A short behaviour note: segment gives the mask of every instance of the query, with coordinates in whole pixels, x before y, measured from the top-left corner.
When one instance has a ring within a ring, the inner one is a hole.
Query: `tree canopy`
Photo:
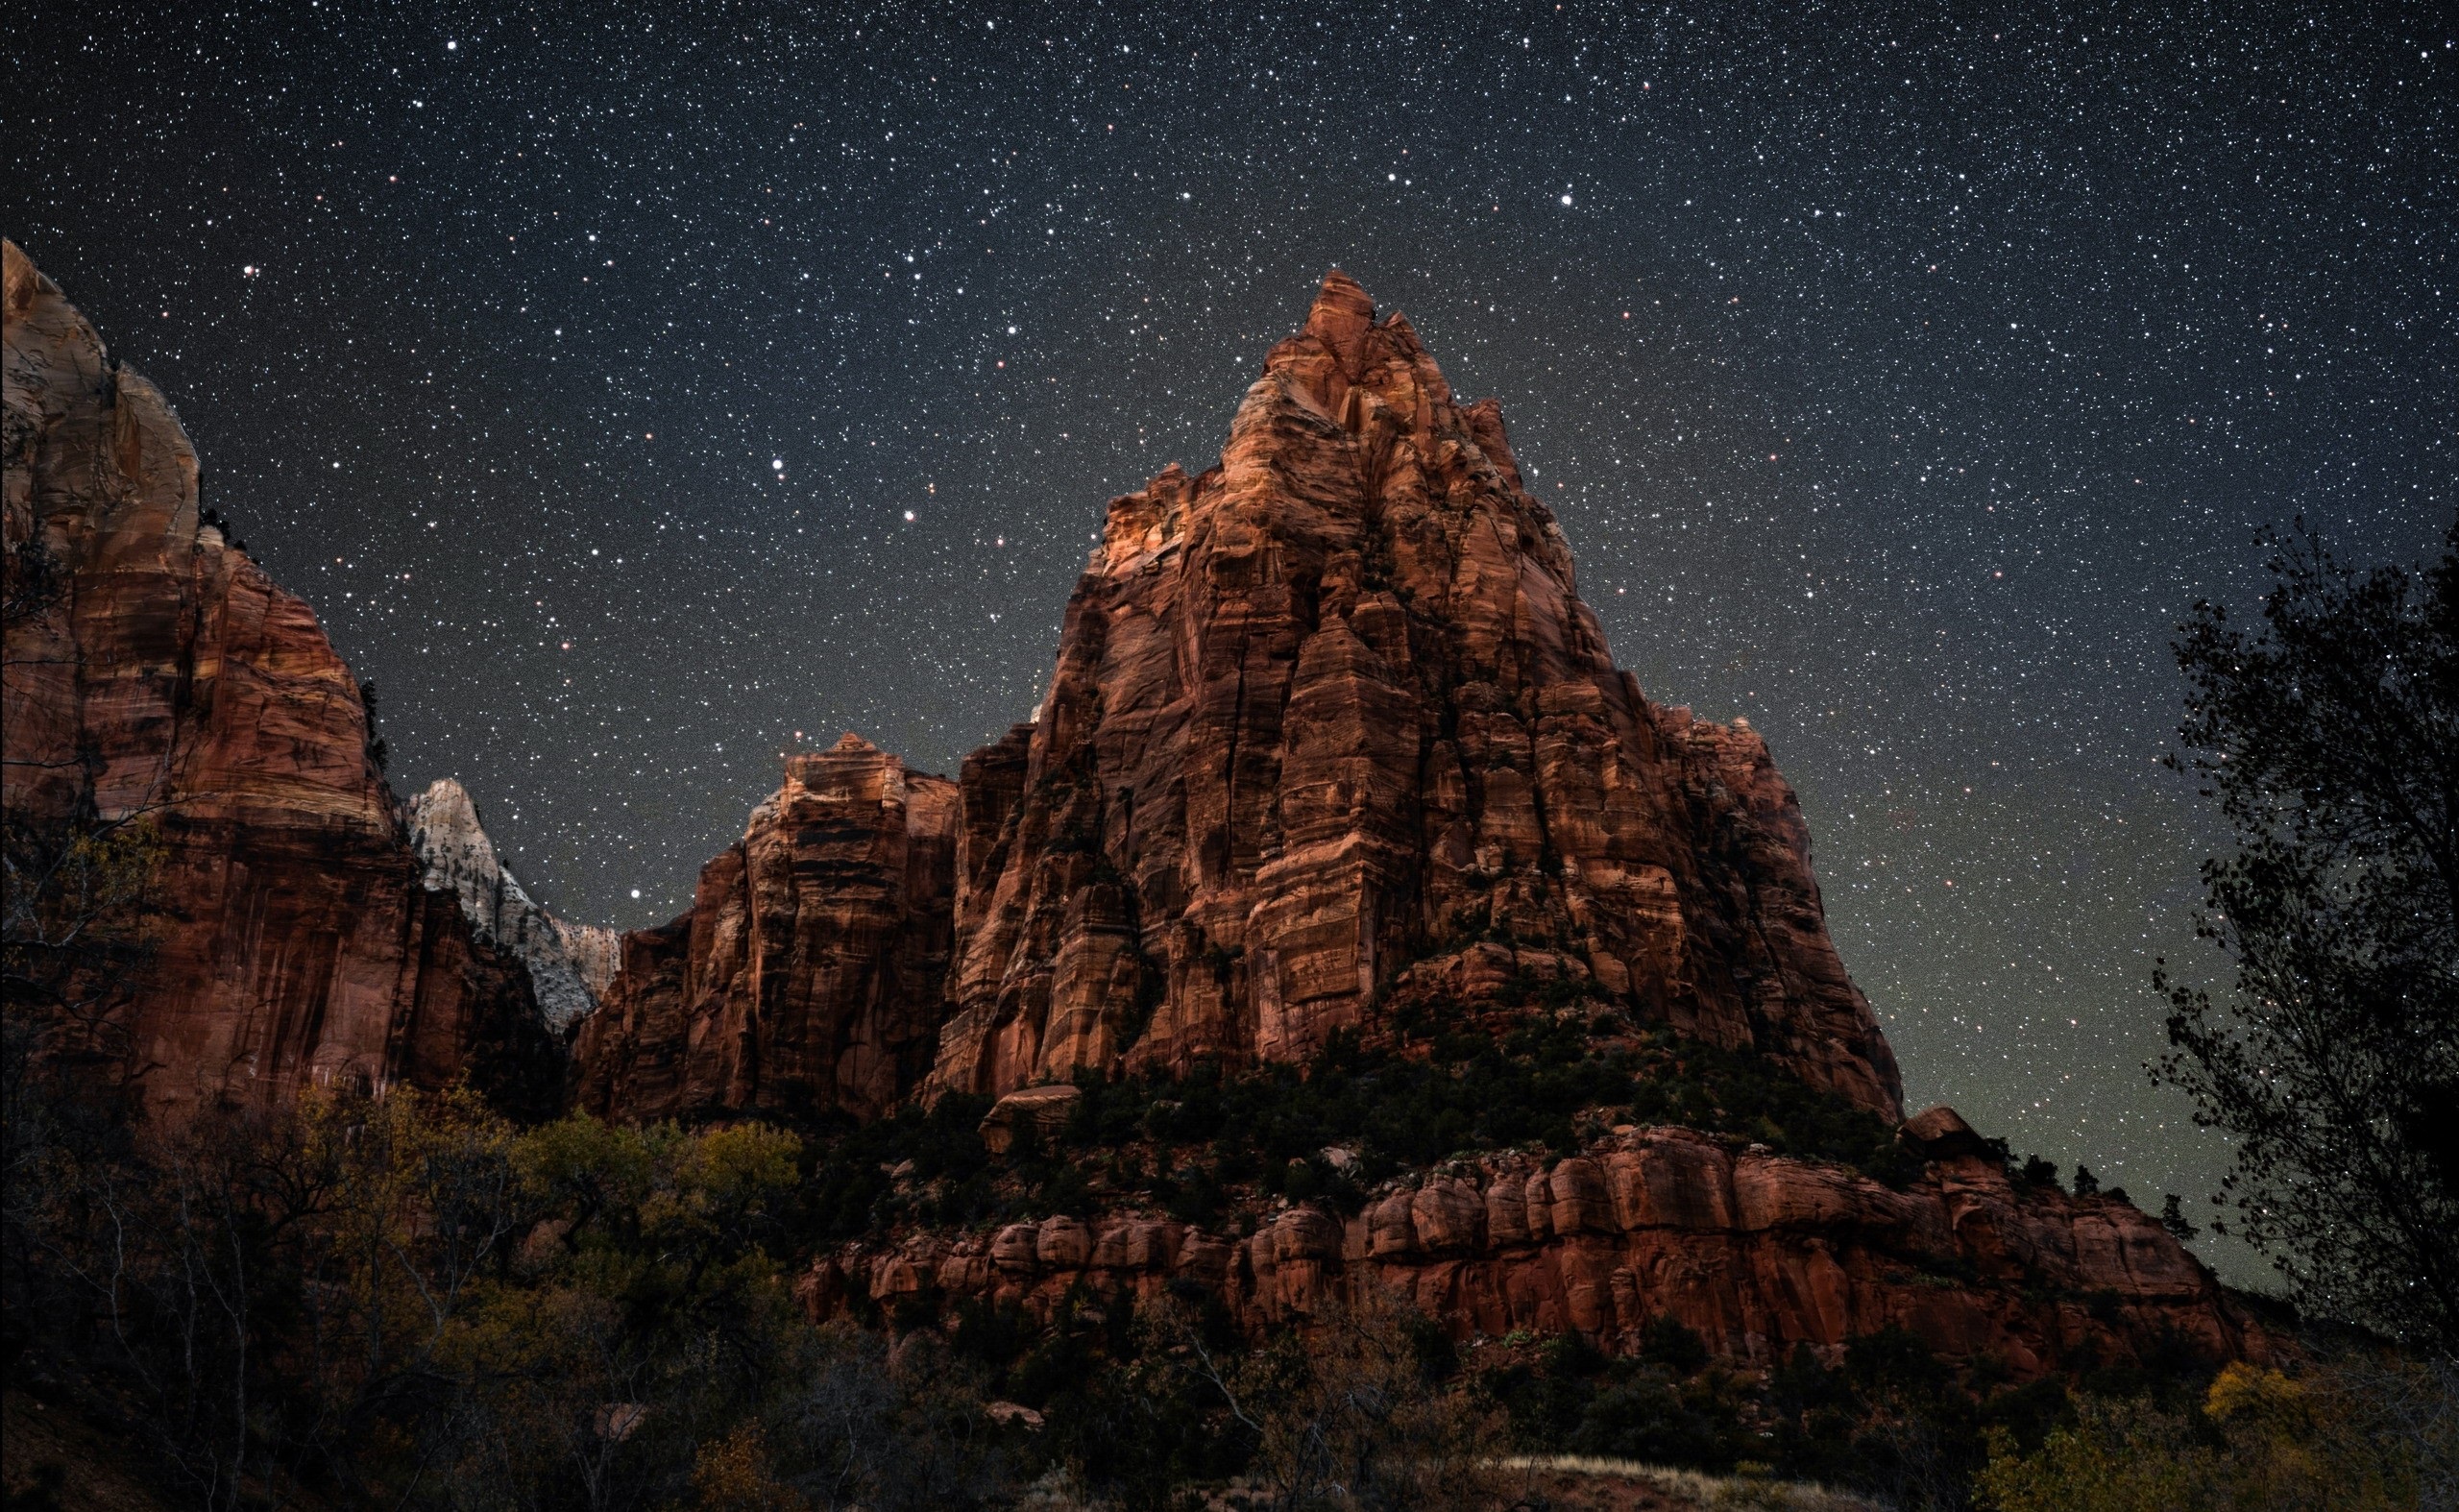
[[[2439,560],[2420,571],[2343,566],[2308,533],[2280,539],[2269,567],[2275,581],[2250,625],[2214,603],[2198,603],[2175,646],[2190,689],[2176,767],[2195,774],[2234,833],[2236,852],[2203,865],[2207,902],[2199,929],[2233,959],[2234,984],[2216,995],[2161,970],[2155,980],[2170,1001],[2170,1051],[2154,1074],[2195,1097],[2200,1121],[2234,1138],[2225,1221],[2273,1259],[2309,1308],[2442,1350],[2459,1350],[2459,530],[2453,524]]]

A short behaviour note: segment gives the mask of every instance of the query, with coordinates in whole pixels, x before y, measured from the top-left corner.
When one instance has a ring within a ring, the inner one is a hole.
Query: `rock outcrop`
[[[500,859],[479,819],[474,800],[459,781],[439,779],[407,804],[410,842],[424,865],[426,887],[454,893],[477,939],[516,957],[527,971],[540,1012],[548,1027],[560,1033],[594,1010],[613,981],[620,953],[620,935],[609,927],[568,923],[535,902]]]
[[[1887,1045],[1828,939],[1799,808],[1757,734],[1652,704],[1612,660],[1552,514],[1525,489],[1495,403],[1460,404],[1402,315],[1377,318],[1364,290],[1337,270],[1325,280],[1302,332],[1276,347],[1238,408],[1219,466],[1192,477],[1174,466],[1109,507],[1101,542],[1067,608],[1055,675],[1037,720],[965,763],[953,1006],[928,1088],[997,1094],[1079,1074],[1306,1060],[1341,1029],[1368,1029],[1379,997],[1408,971],[1432,988],[1464,943],[1498,938],[1562,962],[1646,1017],[1728,1047],[1753,1047],[1801,1078],[1893,1120],[1901,1116],[1899,1077]]]
[[[929,1064],[945,1012],[942,987],[952,943],[960,806],[955,783],[908,771],[902,763],[849,733],[829,752],[791,758],[781,789],[754,812],[742,841],[702,868],[692,912],[664,928],[625,936],[620,969],[600,1011],[584,1022],[576,1044],[579,1106],[635,1120],[760,1109],[802,1114],[838,1110],[867,1118],[887,1111],[913,1089]]]
[[[12,842],[41,847],[94,822],[159,837],[140,963],[111,1011],[125,1070],[142,1105],[175,1118],[210,1106],[277,1106],[310,1083],[441,1085],[469,1071],[500,1087],[535,1087],[551,1053],[520,967],[474,938],[450,895],[426,890],[397,805],[377,767],[361,692],[306,604],[281,588],[200,514],[198,459],[174,414],[152,383],[110,359],[96,332],[14,243],[0,243],[5,264],[5,536],[8,563],[5,793]]]
[[[987,1301],[1046,1321],[1072,1294],[1144,1300],[1182,1280],[1212,1290],[1253,1330],[1305,1317],[1371,1286],[1398,1294],[1463,1338],[1576,1331],[1619,1353],[1635,1353],[1643,1324],[1667,1316],[1694,1329],[1717,1354],[1770,1366],[1805,1344],[1833,1365],[1849,1339],[1900,1326],[1950,1357],[1992,1356],[2021,1379],[2085,1362],[2113,1363],[2181,1345],[2210,1358],[2263,1357],[2273,1347],[2265,1329],[2157,1224],[2124,1200],[2020,1186],[1950,1110],[1934,1109],[1907,1132],[1931,1158],[1924,1177],[1901,1192],[1842,1168],[1741,1151],[1684,1128],[1631,1128],[1559,1162],[1510,1155],[1457,1161],[1393,1184],[1346,1221],[1313,1205],[1285,1206],[1243,1237],[1133,1212],[1010,1224],[988,1233],[913,1232],[896,1246],[856,1245],[816,1258],[797,1293],[814,1317]]]

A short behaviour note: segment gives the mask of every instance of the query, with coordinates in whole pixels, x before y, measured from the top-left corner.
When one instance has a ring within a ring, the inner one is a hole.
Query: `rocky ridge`
[[[481,823],[473,798],[459,781],[440,778],[406,805],[410,843],[423,864],[425,886],[455,894],[476,939],[513,954],[527,971],[540,1013],[549,1029],[562,1032],[594,1010],[615,977],[621,951],[620,933],[604,926],[574,924],[562,919],[534,901],[499,856]]]
[[[5,267],[5,528],[11,610],[6,630],[5,794],[14,844],[80,819],[142,821],[162,843],[146,960],[114,1018],[137,1101],[172,1118],[216,1107],[279,1107],[309,1085],[442,1085],[468,1072],[522,1102],[552,1091],[554,1067],[524,971],[473,935],[451,895],[428,890],[376,758],[361,691],[305,603],[282,589],[200,512],[198,458],[155,385],[110,358],[95,330],[13,242],[0,242]]]

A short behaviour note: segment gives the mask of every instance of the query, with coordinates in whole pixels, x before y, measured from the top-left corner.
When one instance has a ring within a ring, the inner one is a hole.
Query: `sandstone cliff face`
[[[501,861],[480,822],[474,800],[459,782],[440,778],[406,805],[410,841],[425,868],[425,886],[455,894],[477,939],[511,954],[526,969],[542,1017],[549,1029],[561,1032],[595,1009],[613,980],[620,952],[619,935],[607,927],[568,923],[536,903]]]
[[[2156,1223],[2123,1200],[2018,1187],[1950,1110],[1934,1109],[1909,1131],[1931,1158],[1925,1177],[1900,1192],[1842,1168],[1733,1150],[1687,1129],[1632,1127],[1558,1163],[1511,1155],[1453,1162],[1397,1183],[1348,1221],[1311,1206],[1286,1207],[1243,1237],[1138,1213],[1050,1218],[965,1235],[918,1232],[893,1247],[855,1245],[815,1260],[797,1293],[815,1318],[847,1315],[861,1299],[884,1307],[973,1300],[1015,1305],[1043,1321],[1080,1285],[1097,1296],[1149,1299],[1179,1280],[1214,1291],[1252,1330],[1301,1319],[1372,1285],[1398,1294],[1464,1338],[1577,1331],[1619,1353],[1635,1353],[1644,1322],[1668,1316],[1696,1330],[1716,1353],[1766,1365],[1805,1343],[1833,1365],[1850,1338],[1902,1326],[1951,1358],[1993,1354],[2021,1378],[2088,1359],[2107,1364],[2136,1358],[2155,1341],[2181,1341],[2212,1358],[2263,1357],[2273,1347],[2267,1332]]]
[[[902,763],[849,733],[830,752],[790,760],[783,787],[753,813],[743,841],[703,867],[692,912],[665,928],[624,937],[621,967],[601,1010],[584,1022],[576,1046],[579,1105],[596,1112],[637,1119],[755,1109],[878,1116],[905,1097],[928,1066],[944,1012],[942,988],[952,936],[960,808],[955,783],[907,772]]]
[[[1038,719],[965,764],[953,1004],[928,1090],[1000,1093],[1085,1072],[1306,1059],[1340,1029],[1367,1027],[1377,997],[1408,968],[1431,990],[1464,943],[1497,937],[1595,980],[1646,1016],[1728,1047],[1754,1046],[1807,1081],[1895,1120],[1901,1089],[1890,1051],[1828,939],[1799,808],[1756,734],[1652,704],[1612,661],[1552,515],[1524,489],[1495,404],[1460,405],[1402,315],[1378,319],[1359,286],[1337,270],[1327,278],[1301,333],[1276,347],[1237,411],[1220,466],[1193,478],[1175,467],[1110,505],[1102,542],[1068,605],[1055,676]]]
[[[5,527],[12,593],[5,697],[6,802],[14,823],[150,815],[164,843],[150,963],[123,1016],[141,1102],[173,1117],[211,1105],[275,1106],[309,1083],[441,1085],[482,1061],[489,1074],[528,1079],[543,1046],[523,974],[472,938],[450,896],[426,892],[391,794],[369,754],[370,729],[356,684],[309,610],[199,518],[197,456],[155,386],[109,358],[96,332],[13,243],[0,243],[5,262]],[[47,565],[54,593],[19,595]]]

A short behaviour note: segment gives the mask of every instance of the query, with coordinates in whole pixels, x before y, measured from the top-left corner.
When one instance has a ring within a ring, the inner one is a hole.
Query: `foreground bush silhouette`
[[[1510,1504],[1500,1460],[1504,1445],[1497,1416],[1449,1380],[1456,1369],[1448,1339],[1426,1319],[1385,1292],[1371,1289],[1353,1301],[1339,1301],[1239,1361],[1225,1362],[1205,1341],[1200,1322],[1181,1304],[1163,1310],[1159,1324],[1178,1367],[1211,1387],[1254,1447],[1246,1479],[1259,1492],[1249,1502],[1260,1512],[1356,1509],[1360,1512],[1463,1512]]]
[[[2228,1132],[2235,1158],[2223,1188],[2231,1209],[2222,1221],[2275,1261],[2304,1309],[2447,1353],[2459,1350],[2459,524],[2452,524],[2439,560],[2418,573],[2387,566],[2361,573],[2336,562],[2310,537],[2283,542],[2270,565],[2275,582],[2251,626],[2199,603],[2175,649],[2191,689],[2176,766],[2195,775],[2233,832],[2233,853],[2203,863],[2206,907],[2198,928],[2229,957],[2234,982],[2221,994],[2160,971],[2173,1051],[2154,1072],[2195,1099],[2197,1122]]]
[[[2167,1412],[2150,1401],[2083,1400],[2070,1424],[2053,1430],[2036,1452],[2020,1453],[2003,1429],[1991,1433],[1991,1458],[1977,1479],[1982,1503],[2000,1512],[2382,1512],[2459,1505],[2459,1380],[2448,1369],[2396,1361],[2357,1361],[2289,1377],[2272,1370],[2232,1363],[2220,1373],[2196,1411]]]

